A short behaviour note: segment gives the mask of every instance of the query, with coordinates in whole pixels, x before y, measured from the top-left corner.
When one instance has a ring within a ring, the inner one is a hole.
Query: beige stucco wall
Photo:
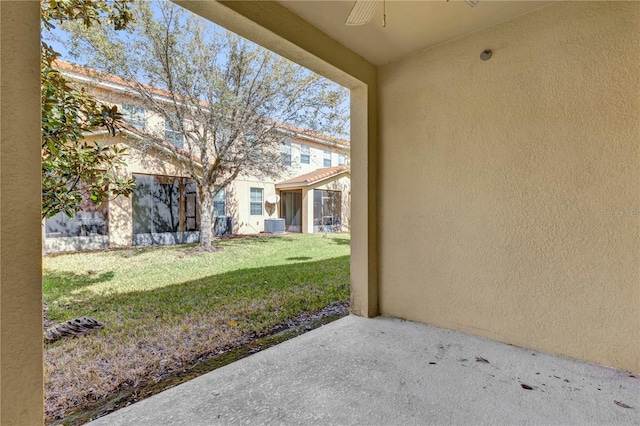
[[[120,134],[114,137],[95,136],[86,138],[90,141],[100,142],[104,145],[116,144],[126,149],[124,160],[127,165],[117,171],[119,177],[126,179],[131,179],[133,174],[145,174],[167,176],[177,176],[188,177],[187,173],[173,155],[166,152],[154,149],[143,149],[135,137]],[[109,247],[125,247],[132,245],[133,229],[132,215],[133,211],[132,197],[119,196],[109,201]]]
[[[252,180],[238,179],[231,184],[227,191],[227,215],[233,216],[233,232],[241,234],[256,234],[264,231],[264,219],[270,218],[279,218],[279,212],[276,205],[271,215],[267,212],[265,203],[267,198],[272,195],[276,195],[275,185],[270,182],[266,182],[259,180]],[[258,188],[263,190],[262,215],[250,215],[250,188]]]
[[[256,234],[264,231],[264,218],[279,218],[278,204],[271,206],[263,202],[263,215],[250,215],[250,188],[263,188],[264,201],[271,195],[276,195],[275,182],[315,170],[323,167],[323,148],[332,152],[334,167],[337,163],[338,152],[347,153],[343,149],[299,138],[291,138],[292,164],[284,170],[280,177],[255,177],[241,176],[227,188],[227,208],[226,214],[233,217],[233,232],[241,234]],[[187,171],[170,151],[146,148],[137,137],[127,133],[121,133],[113,138],[100,133],[87,137],[87,141],[108,145],[116,145],[127,150],[123,159],[126,164],[115,171],[119,178],[130,179],[136,174],[190,177]],[[133,209],[132,197],[119,196],[109,201],[109,247],[126,247],[132,245],[133,233],[133,223],[132,219]],[[49,238],[45,240],[50,250],[44,252],[69,251],[103,248],[100,244],[86,238],[79,242],[74,238]],[[333,182],[330,189],[326,184],[321,188],[344,191],[343,206],[345,231],[349,225],[350,198],[349,189],[350,179],[346,178]],[[310,147],[310,164],[300,164],[300,144],[304,144]],[[312,220],[308,232],[313,232]],[[100,99],[108,98],[106,91]],[[314,199],[310,197],[311,207]],[[270,213],[268,207],[273,209]]]
[[[505,23],[433,48],[382,68],[379,73],[381,146],[380,217],[380,305],[381,313],[463,331],[522,346],[640,372],[640,2],[575,2],[555,4]],[[482,49],[493,49],[493,57],[485,63],[479,59]]]
[[[331,152],[331,166],[338,166],[338,154],[343,154],[347,162],[349,157],[348,145],[339,145],[330,140],[321,142],[312,138],[292,136],[285,139],[290,145],[291,165],[284,167],[278,176],[261,176],[241,175],[227,190],[227,215],[234,217],[233,233],[246,234],[256,234],[264,231],[264,218],[279,218],[277,207],[269,214],[265,207],[261,216],[250,215],[249,206],[249,192],[251,187],[264,188],[264,198],[276,194],[275,183],[324,167],[324,151]],[[125,158],[126,166],[119,171],[119,176],[128,180],[136,173],[170,176],[189,176],[185,168],[174,157],[161,150],[144,149],[139,139],[129,134],[114,137],[106,137],[102,135],[89,136],[88,140],[108,145],[117,144],[127,149]],[[120,196],[109,202],[109,247],[125,247],[131,245],[133,232],[132,215],[132,198]],[[124,103],[135,104],[140,103],[130,95],[115,91],[111,88],[97,87],[91,83],[85,83],[97,98],[121,108]],[[159,137],[164,137],[164,118],[146,109],[145,114],[145,130],[154,133]],[[79,250],[78,244],[68,238],[55,239],[57,248],[68,244],[67,250]],[[309,164],[301,163],[301,148],[305,144],[309,149]],[[61,251],[60,247],[51,251]],[[54,241],[48,238],[47,242]]]
[[[305,187],[301,189],[301,228],[303,233],[313,233],[314,231],[313,220],[314,222],[314,193],[312,188]]]
[[[328,145],[300,138],[290,138],[292,159],[292,164],[286,176],[283,176],[283,180],[286,178],[311,172],[320,168],[338,166],[338,158],[339,154],[344,154],[346,163],[349,157],[349,151],[332,144]],[[301,163],[301,150],[303,145],[309,146],[309,164],[305,164]],[[331,152],[331,166],[324,166],[324,154],[325,150]]]
[[[41,187],[40,146],[39,3],[2,1],[0,5],[0,425],[37,425],[43,423],[43,380],[42,357],[43,345],[41,259]]]

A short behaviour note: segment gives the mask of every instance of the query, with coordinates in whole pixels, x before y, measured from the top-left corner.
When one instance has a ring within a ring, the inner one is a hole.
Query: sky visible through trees
[[[290,61],[197,16],[169,1],[139,1],[131,4],[129,21],[125,28],[113,28],[102,23],[88,27],[82,22],[68,21],[60,25],[60,29],[43,37],[57,39],[60,50],[64,50],[62,58],[101,72],[120,77],[141,107],[163,120],[165,125],[182,136],[178,149],[188,154],[174,156],[182,172],[196,181],[201,224],[200,249],[211,250],[211,228],[214,200],[221,188],[225,188],[239,176],[249,175],[255,178],[280,176],[284,171],[279,160],[281,147],[289,137],[285,129],[290,126],[326,135],[348,138],[348,90]],[[144,126],[134,142],[138,149],[145,151],[168,142],[164,132],[157,132],[155,126]],[[165,99],[158,99],[157,90],[165,90]]]
[[[57,25],[53,30],[43,30],[42,33],[43,40],[53,48],[56,52],[60,53],[60,59],[81,65],[88,65],[89,59],[76,52],[71,48],[71,38],[69,33],[63,29],[61,25]],[[154,11],[155,16],[159,18],[160,9],[159,4],[162,0],[151,0],[149,3]],[[348,119],[341,134],[333,134],[331,135],[348,139],[349,137],[349,122]],[[202,21],[214,31],[224,31],[224,29],[216,24],[201,18]],[[349,96],[347,95],[344,101],[340,106],[340,108],[348,111],[349,107]],[[122,32],[121,37],[127,37],[126,32]],[[336,84],[336,88],[341,87]],[[348,91],[345,87],[343,90]]]

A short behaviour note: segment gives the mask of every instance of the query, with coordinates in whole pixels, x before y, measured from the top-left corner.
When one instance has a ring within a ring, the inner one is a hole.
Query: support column
[[[43,335],[41,262],[42,258],[41,197],[40,52],[40,3],[33,1],[0,1],[0,425],[37,425],[43,423]]]
[[[133,195],[129,197],[119,196],[109,202],[109,247],[127,247],[132,245],[133,237]],[[133,176],[131,172],[122,172],[122,179],[131,179]]]
[[[186,197],[184,179],[179,179],[179,232],[185,232],[185,227],[186,217],[185,219],[186,211]]]
[[[302,233],[313,233],[314,231],[313,221],[314,217],[313,206],[313,189],[306,188],[302,188],[302,209],[301,213],[302,219]]]
[[[378,249],[378,235],[377,172],[378,168],[377,145],[377,120],[376,116],[377,96],[375,87],[368,86],[351,89],[351,192],[351,309],[352,313],[367,317],[373,317],[379,314],[378,293],[378,270],[379,266]]]

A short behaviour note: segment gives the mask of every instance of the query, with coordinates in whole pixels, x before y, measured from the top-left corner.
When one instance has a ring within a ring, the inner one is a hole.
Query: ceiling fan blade
[[[380,0],[357,0],[354,4],[349,14],[345,23],[347,25],[362,25],[368,23],[372,18],[376,10]]]

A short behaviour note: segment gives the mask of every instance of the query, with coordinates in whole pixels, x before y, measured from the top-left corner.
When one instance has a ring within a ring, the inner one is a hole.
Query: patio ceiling
[[[381,0],[372,20],[367,24],[359,26],[346,26],[345,21],[354,3],[354,0],[328,1],[306,0],[285,0],[280,3],[338,41],[351,49],[375,65],[383,65],[397,60],[402,57],[427,48],[515,17],[550,3],[550,1],[493,1],[481,0],[473,7],[463,0],[406,1],[387,0],[385,5],[386,13],[386,27],[382,27],[383,9]]]

